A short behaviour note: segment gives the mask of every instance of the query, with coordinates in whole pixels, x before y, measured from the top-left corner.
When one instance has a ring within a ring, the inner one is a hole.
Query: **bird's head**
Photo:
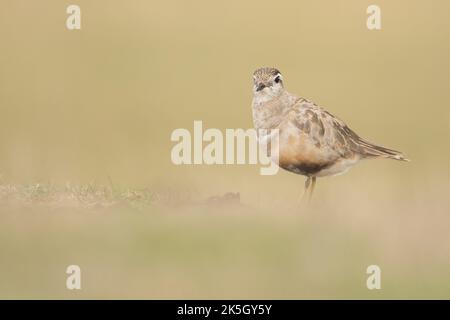
[[[279,70],[273,68],[263,67],[265,68],[260,68],[256,70],[253,74],[253,91],[254,95],[258,95],[272,97],[276,97],[280,95],[283,91],[283,78]]]

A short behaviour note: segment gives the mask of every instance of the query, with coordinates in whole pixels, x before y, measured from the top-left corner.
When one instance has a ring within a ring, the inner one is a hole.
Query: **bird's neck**
[[[272,96],[267,94],[261,93],[255,93],[253,99],[252,105],[253,113],[253,119],[254,125],[256,129],[271,129],[275,128],[279,125],[290,105],[289,100],[289,95],[286,91],[282,91],[278,96]]]

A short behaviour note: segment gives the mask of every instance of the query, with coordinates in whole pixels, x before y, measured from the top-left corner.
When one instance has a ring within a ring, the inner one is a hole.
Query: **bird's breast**
[[[314,175],[332,165],[336,160],[335,154],[325,147],[316,145],[308,136],[297,130],[285,129],[280,132],[279,145],[279,153],[278,162],[280,167],[286,170],[305,175]]]

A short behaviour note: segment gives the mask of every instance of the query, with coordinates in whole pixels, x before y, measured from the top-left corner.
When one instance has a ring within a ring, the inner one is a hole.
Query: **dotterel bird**
[[[344,173],[351,167],[363,159],[376,158],[387,158],[405,161],[410,161],[400,152],[373,144],[361,138],[342,121],[331,114],[323,108],[301,97],[291,94],[284,89],[282,75],[276,68],[260,68],[253,73],[253,100],[252,104],[254,129],[279,129],[279,146],[278,165],[288,171],[306,176],[304,196],[310,188],[309,197],[311,197],[314,189],[317,177],[336,175]]]

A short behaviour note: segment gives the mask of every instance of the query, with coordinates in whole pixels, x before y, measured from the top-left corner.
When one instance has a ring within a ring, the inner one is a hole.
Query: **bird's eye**
[[[274,81],[277,83],[280,83],[281,81],[281,80],[280,76],[277,76]]]

